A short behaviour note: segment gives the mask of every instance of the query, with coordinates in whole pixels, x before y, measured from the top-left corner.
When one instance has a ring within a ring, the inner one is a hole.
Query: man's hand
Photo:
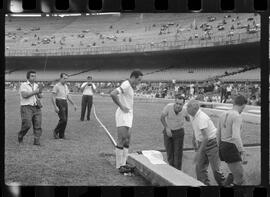
[[[196,152],[194,157],[193,160],[193,164],[196,164],[199,160],[199,156],[200,156],[198,152]]]
[[[55,107],[55,111],[58,115],[59,111],[59,109],[56,105]]]
[[[195,164],[199,161],[200,157],[200,155],[197,151],[195,154],[195,156],[193,160],[194,165]]]
[[[38,87],[39,93],[42,93],[43,89],[44,88],[42,84],[39,84]]]
[[[190,117],[189,116],[185,116],[185,119],[188,123],[190,121]]]
[[[37,94],[38,99],[39,98],[42,98],[44,96],[42,95],[44,94],[41,93]]]
[[[32,94],[36,94],[34,95],[41,93],[40,89],[38,88],[32,92],[34,93]]]
[[[240,153],[242,160],[242,164],[245,165],[249,162],[246,160],[246,158],[247,156],[245,151],[244,151]]]
[[[172,134],[171,129],[170,129],[167,127],[166,126],[165,130],[168,137],[172,137]]]
[[[129,108],[125,107],[126,106],[121,106],[121,108],[120,108],[124,113],[128,113],[129,112]]]
[[[195,150],[196,152],[198,148],[198,145],[195,139],[193,138],[192,140],[193,146]]]

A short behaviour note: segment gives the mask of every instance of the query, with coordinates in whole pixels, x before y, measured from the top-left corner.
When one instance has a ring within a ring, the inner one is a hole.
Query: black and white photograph
[[[25,13],[10,13],[5,16],[5,170],[4,176],[6,185],[27,186],[218,186],[230,187],[244,185],[261,185],[261,67],[260,63],[261,15],[254,13],[141,13],[96,12],[94,13],[45,13],[41,14]]]

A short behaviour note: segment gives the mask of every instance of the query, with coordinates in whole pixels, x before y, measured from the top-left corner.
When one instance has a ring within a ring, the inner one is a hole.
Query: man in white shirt
[[[206,185],[210,185],[210,181],[208,178],[208,167],[210,163],[215,179],[218,185],[223,185],[225,179],[223,174],[220,169],[220,161],[216,137],[217,129],[208,115],[202,111],[201,112],[199,101],[195,100],[190,100],[187,105],[187,113],[191,116],[190,120],[192,125],[193,131],[193,145],[195,149],[196,153],[194,158],[194,162],[196,166],[196,171],[197,179],[204,183]]]
[[[126,166],[126,162],[128,154],[128,150],[130,142],[130,128],[132,127],[133,117],[133,108],[134,90],[139,83],[141,83],[142,78],[143,74],[139,71],[133,71],[131,74],[129,79],[124,81],[119,87],[113,90],[110,94],[114,102],[118,107],[115,115],[117,131],[117,144],[115,152],[116,152],[116,167],[120,173],[130,172],[130,169]]]
[[[26,75],[27,79],[27,81],[22,83],[20,86],[19,93],[20,94],[21,116],[22,122],[21,129],[18,134],[18,142],[21,143],[23,142],[23,138],[26,134],[30,128],[32,123],[33,127],[34,137],[34,145],[40,145],[40,137],[42,133],[41,122],[42,120],[41,107],[38,103],[40,98],[42,97],[41,92],[42,94],[42,88],[37,85],[39,84],[35,83],[36,77],[36,72],[34,71],[28,71]]]
[[[67,99],[74,107],[75,112],[77,108],[77,107],[71,98],[71,96],[69,94],[69,90],[67,85],[66,82],[68,78],[68,75],[64,73],[61,73],[60,76],[60,81],[56,84],[54,86],[52,92],[52,101],[55,111],[58,115],[59,119],[59,121],[56,127],[53,132],[53,137],[56,139],[60,138],[63,139],[65,138],[65,129],[67,124],[68,116],[68,106]]]
[[[82,100],[81,105],[81,116],[80,120],[83,121],[84,121],[85,114],[86,108],[87,106],[87,119],[89,122],[90,118],[91,110],[93,102],[93,94],[95,93],[96,89],[96,87],[94,83],[92,83],[92,77],[90,76],[87,77],[87,82],[84,82],[81,87],[81,89],[83,92]]]

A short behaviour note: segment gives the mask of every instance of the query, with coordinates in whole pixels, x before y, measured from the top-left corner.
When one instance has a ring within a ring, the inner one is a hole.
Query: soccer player
[[[189,117],[187,113],[185,108],[183,108],[185,102],[185,98],[179,94],[178,94],[176,95],[175,96],[175,101],[176,102],[167,104],[164,108],[161,115],[161,122],[164,127],[163,133],[164,135],[164,143],[167,154],[167,159],[170,165],[176,168],[177,169],[181,170],[182,166],[183,143],[184,139],[184,133],[185,135],[184,126],[185,120],[189,120]]]
[[[84,119],[86,108],[87,106],[87,118],[88,122],[90,119],[90,115],[93,102],[93,94],[94,94],[96,90],[96,86],[95,85],[92,81],[92,77],[90,76],[87,77],[87,82],[83,83],[81,87],[81,88],[83,91],[83,93],[81,105],[81,116],[80,120],[83,121],[84,121]]]
[[[37,85],[39,84],[35,83],[36,77],[36,72],[34,71],[28,71],[26,75],[27,81],[21,84],[19,91],[20,96],[20,100],[21,110],[20,108],[22,124],[21,125],[21,129],[18,134],[18,142],[21,143],[23,142],[23,138],[26,134],[30,128],[32,123],[33,127],[34,139],[34,145],[40,145],[40,137],[42,133],[41,122],[42,122],[42,118],[41,107],[39,99],[43,96],[41,95],[42,91],[42,88]]]
[[[139,83],[141,82],[143,74],[140,71],[136,70],[131,73],[131,74],[129,79],[124,81],[119,87],[113,90],[110,94],[114,102],[118,107],[115,115],[117,131],[117,145],[115,150],[116,158],[116,168],[119,169],[119,172],[122,173],[130,172],[130,169],[126,166],[126,162],[128,154],[128,151],[130,143],[130,128],[132,127],[133,117],[133,110],[134,90]]]
[[[239,95],[234,98],[233,103],[233,108],[221,116],[219,120],[219,124],[218,129],[217,136],[219,147],[219,152],[221,161],[225,161],[227,164],[231,172],[228,176],[226,185],[230,185],[231,183],[235,185],[243,185],[245,181],[244,178],[244,172],[242,164],[246,162],[245,159],[245,153],[242,141],[241,139],[242,121],[241,113],[244,109],[247,103],[247,99],[242,95]],[[231,175],[231,181],[228,180]]]
[[[69,92],[68,86],[66,84],[67,78],[68,80],[68,75],[64,73],[61,73],[60,76],[60,82],[59,82],[53,87],[52,94],[52,102],[56,113],[57,113],[59,117],[59,121],[56,127],[53,132],[53,135],[55,139],[62,138],[60,139],[64,139],[65,137],[65,129],[67,124],[68,116],[68,106],[67,99],[74,107],[75,112],[77,108],[77,107],[70,97]]]
[[[193,131],[193,145],[195,149],[196,153],[194,158],[194,162],[196,166],[196,171],[197,179],[202,182],[206,185],[210,185],[210,181],[208,178],[208,167],[210,163],[215,179],[218,185],[223,185],[225,179],[223,174],[220,169],[220,161],[218,149],[216,136],[217,130],[209,116],[200,109],[199,101],[195,100],[190,100],[187,105],[187,113],[191,116],[190,120],[192,125]]]

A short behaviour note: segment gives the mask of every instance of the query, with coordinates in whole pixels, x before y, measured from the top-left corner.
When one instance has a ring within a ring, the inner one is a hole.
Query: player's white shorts
[[[116,111],[115,116],[116,123],[116,127],[118,127],[125,126],[130,128],[132,127],[133,117],[133,112],[124,113],[119,107]]]

